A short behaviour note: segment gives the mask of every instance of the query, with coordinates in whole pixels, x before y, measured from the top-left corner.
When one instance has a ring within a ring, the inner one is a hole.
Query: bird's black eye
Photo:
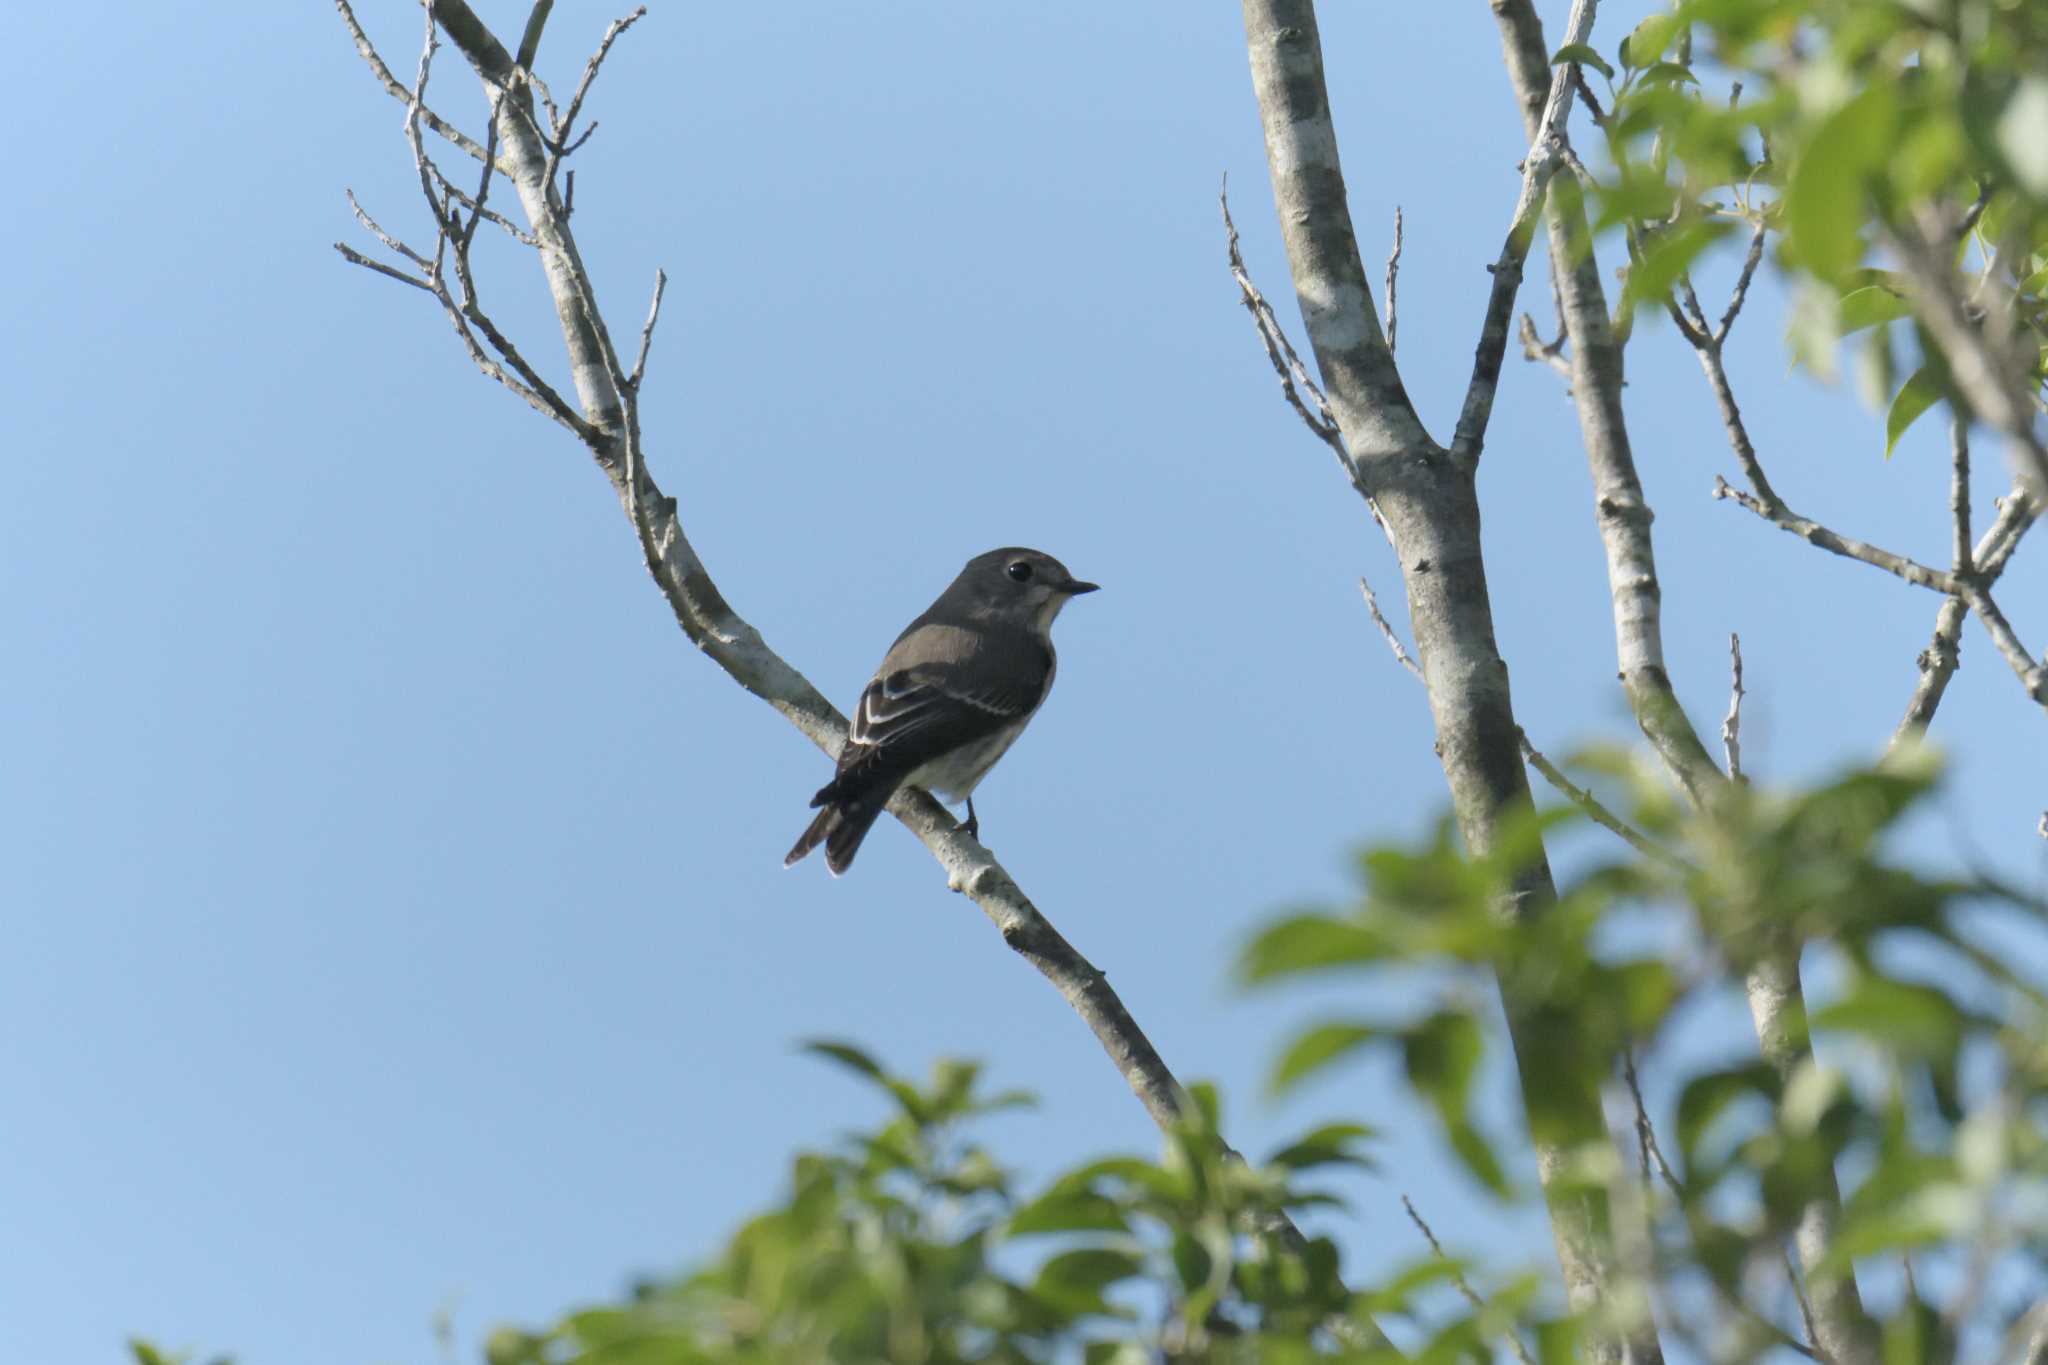
[[[1027,561],[1020,560],[1012,562],[1006,566],[1006,573],[1012,580],[1021,584],[1031,580],[1033,572],[1031,564]]]

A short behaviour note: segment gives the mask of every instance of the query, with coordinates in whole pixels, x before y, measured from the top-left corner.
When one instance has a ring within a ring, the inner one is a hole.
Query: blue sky
[[[1084,1028],[897,827],[882,826],[847,879],[779,865],[828,762],[680,637],[599,474],[565,436],[475,374],[426,297],[342,264],[329,243],[361,245],[344,186],[399,232],[424,235],[397,104],[376,88],[326,5],[128,7],[98,25],[51,6],[23,11],[16,185],[0,532],[10,749],[0,788],[0,887],[11,921],[0,963],[0,1358],[56,1364],[114,1360],[127,1333],[302,1365],[428,1360],[435,1311],[452,1308],[464,1354],[494,1321],[538,1321],[698,1255],[779,1189],[788,1153],[876,1115],[872,1097],[791,1043],[845,1035],[908,1071],[962,1053],[1045,1101],[990,1135],[1033,1173],[1154,1134]],[[929,1],[874,8],[656,5],[614,53],[589,108],[604,125],[578,158],[577,228],[615,326],[636,324],[657,266],[672,277],[645,398],[649,458],[730,600],[830,696],[849,704],[885,644],[979,550],[1026,542],[1105,586],[1061,619],[1058,691],[978,800],[987,841],[1046,912],[1112,979],[1172,1066],[1226,1086],[1234,1139],[1255,1154],[1316,1119],[1361,1116],[1390,1133],[1343,1240],[1361,1274],[1418,1250],[1396,1198],[1410,1191],[1446,1237],[1539,1256],[1546,1234],[1526,1217],[1503,1239],[1487,1205],[1427,1155],[1428,1129],[1383,1069],[1350,1069],[1275,1107],[1256,1094],[1281,1032],[1335,993],[1243,999],[1226,984],[1228,955],[1266,914],[1344,892],[1346,849],[1424,831],[1444,805],[1422,694],[1390,660],[1357,599],[1361,572],[1404,621],[1392,557],[1324,451],[1283,407],[1225,269],[1214,195],[1228,170],[1251,267],[1293,321],[1235,8],[1178,3],[964,6]],[[1727,632],[1741,630],[1748,662],[1747,763],[1762,780],[1796,781],[1875,754],[1903,708],[1937,605],[1930,595],[1805,546],[1707,494],[1732,467],[1695,362],[1669,329],[1647,324],[1630,354],[1632,432],[1657,521],[1672,670],[1703,727],[1724,707]],[[1325,37],[1355,216],[1374,261],[1402,204],[1401,359],[1408,388],[1439,435],[1449,432],[1524,149],[1485,6],[1326,5]],[[1481,476],[1496,619],[1524,725],[1543,747],[1628,738],[1579,436],[1554,375],[1510,359]],[[1786,372],[1781,292],[1766,278],[1729,359],[1772,477],[1793,507],[1902,552],[1945,563],[1945,468],[1932,422],[1884,463],[1879,429],[1851,396]],[[2039,878],[2044,729],[1974,624],[1938,727],[1955,777],[1919,848]],[[530,260],[494,243],[485,263],[499,317],[559,374],[549,308]],[[560,6],[542,67],[565,90],[611,12]],[[2039,547],[2025,547],[2003,594],[2024,639],[2046,638]],[[365,0],[362,15],[395,68],[412,69],[419,31],[412,6]],[[434,102],[475,128],[482,100],[449,50]],[[1613,3],[1596,38],[1607,51],[1645,7]],[[479,7],[509,37],[525,6]]]

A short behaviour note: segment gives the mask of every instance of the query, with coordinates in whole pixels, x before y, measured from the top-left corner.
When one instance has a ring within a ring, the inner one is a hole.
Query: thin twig
[[[1386,318],[1386,335],[1389,354],[1397,350],[1397,289],[1399,264],[1403,245],[1403,215],[1401,206],[1397,204],[1395,208],[1392,246],[1387,260],[1385,280]]]
[[[658,268],[654,290],[647,317],[642,330],[638,352],[632,371],[624,382],[624,387],[637,391],[643,377],[653,334],[656,326],[666,285],[666,272]]]
[[[1952,596],[1940,607],[1930,644],[1916,658],[1919,675],[1912,695],[1890,742],[1893,747],[1929,727],[1960,660],[1960,632],[1968,608],[1962,599]],[[2038,518],[2038,507],[2024,487],[2017,484],[2007,497],[1999,501],[1999,515],[1973,548],[1972,558],[1977,581],[1987,589],[1997,581],[2022,537]]]
[[[1746,300],[1748,291],[1764,254],[1766,229],[1760,220],[1755,226],[1745,259],[1727,306],[1713,334],[1713,340],[1717,345],[1725,341]]]
[[[1633,1049],[1625,1049],[1622,1054],[1624,1078],[1633,1104],[1637,1134],[1643,1149],[1650,1155],[1660,1178],[1674,1198],[1683,1206],[1685,1202],[1684,1189],[1665,1157],[1647,1113],[1634,1060]]]
[[[1729,705],[1721,730],[1730,778],[1737,782],[1746,782],[1741,765],[1740,732],[1742,699],[1745,694],[1743,682],[1743,664],[1739,635],[1731,631],[1730,640],[1731,668],[1731,692]]]
[[[335,0],[336,7],[358,51],[389,94],[403,102],[411,100],[411,93],[390,71],[358,22],[347,0]],[[430,109],[421,108],[420,117],[427,127],[476,159],[483,160],[486,155],[484,148],[472,139],[441,119]]]
[[[1732,500],[1757,516],[1821,549],[1883,569],[1906,581],[1951,596],[1960,586],[1953,575],[1839,533],[1791,510],[1772,492],[1762,497],[1738,489],[1717,474],[1712,496],[1718,500]]]
[[[1682,858],[1659,845],[1615,814],[1587,790],[1576,785],[1541,752],[1534,747],[1523,733],[1518,736],[1523,758],[1557,790],[1585,812],[1594,822],[1611,831],[1641,853],[1673,868],[1683,869],[1687,866]]]
[[[1239,236],[1229,209],[1226,176],[1218,199],[1226,232],[1229,268],[1240,290],[1240,301],[1252,318],[1282,388],[1284,398],[1316,437],[1330,446],[1355,486],[1359,478],[1329,403],[1289,341],[1273,309],[1251,279],[1242,255]],[[1315,411],[1303,400],[1304,391],[1314,400]]]
[[[421,278],[365,256],[343,243],[335,242],[334,249],[347,261],[430,293],[434,292],[433,286]]]
[[[2018,638],[2016,633],[1989,592],[1973,583],[1965,583],[1960,590],[1961,595],[1989,633],[1995,646],[2019,679],[2026,695],[2039,705],[2048,708],[2048,665],[2033,656]]]
[[[1781,1245],[1779,1249],[1783,1265],[1809,1342],[1819,1340],[1813,1307],[1789,1248]],[[1819,1359],[1817,1351],[1801,1346],[1801,1350],[1810,1357]]]
[[[345,195],[358,222],[381,241],[388,249],[425,269],[431,268],[432,262],[429,258],[385,231],[381,226],[361,205],[354,195],[352,189],[345,189]]]
[[[1426,1239],[1434,1256],[1452,1266],[1451,1278],[1454,1286],[1477,1313],[1485,1313],[1486,1304],[1445,1251],[1430,1227],[1419,1214],[1408,1196],[1401,1194],[1401,1202],[1410,1219]],[[1516,1331],[1508,1328],[1504,1332],[1517,1358],[1524,1365],[1536,1365]]]
[[[1565,134],[1577,63],[1567,63],[1554,68],[1544,108],[1522,166],[1522,181],[1502,250],[1491,269],[1493,277],[1468,387],[1451,444],[1452,453],[1469,464],[1479,459],[1499,381],[1501,364],[1525,261],[1539,223],[1551,178],[1572,156]],[[1590,0],[1574,0],[1563,39],[1565,47],[1587,42],[1597,6]]]
[[[1419,680],[1423,678],[1421,669],[1405,648],[1391,625],[1382,613],[1373,590],[1365,577],[1361,576],[1359,580],[1360,589],[1372,620],[1381,633],[1398,663]]]
[[[578,85],[560,119],[555,124],[549,155],[543,171],[543,185],[552,186],[558,168],[563,159],[579,147],[595,129],[595,123],[581,138],[570,142],[570,135],[583,103],[614,41],[648,12],[642,4],[631,13],[611,23],[587,64]]]
[[[1952,572],[1959,578],[1967,578],[1973,575],[1970,494],[1970,448],[1967,422],[1958,416],[1952,418],[1950,425],[1952,452],[1951,511],[1953,528],[1952,537]]]

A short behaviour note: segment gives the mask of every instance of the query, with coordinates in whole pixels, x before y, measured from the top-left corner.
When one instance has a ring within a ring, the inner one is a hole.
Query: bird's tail
[[[837,797],[829,786],[814,799],[822,808],[785,857],[784,867],[793,866],[823,842],[828,869],[836,877],[847,870],[867,834],[883,809],[882,804],[871,799]]]

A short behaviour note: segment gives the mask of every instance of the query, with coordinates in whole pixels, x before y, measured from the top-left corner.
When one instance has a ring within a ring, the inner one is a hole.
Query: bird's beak
[[[1069,580],[1064,586],[1063,591],[1070,596],[1080,595],[1097,591],[1101,585],[1095,583],[1078,580]]]

